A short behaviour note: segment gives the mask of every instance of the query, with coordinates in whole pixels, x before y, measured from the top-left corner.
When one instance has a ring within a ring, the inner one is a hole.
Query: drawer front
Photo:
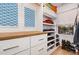
[[[26,49],[28,50],[24,50],[18,53],[14,54],[15,55],[30,55],[30,49]]]
[[[47,35],[45,34],[41,34],[43,35],[32,36],[31,39],[31,47],[32,47],[44,42],[47,42]]]
[[[12,39],[10,40],[0,41],[0,54],[6,54],[4,55],[11,54],[9,55],[14,54],[25,49],[31,48],[30,47],[30,41],[29,37],[26,37],[22,38]]]
[[[47,46],[42,44],[43,45],[41,45],[31,48],[31,55],[46,55],[47,53]]]

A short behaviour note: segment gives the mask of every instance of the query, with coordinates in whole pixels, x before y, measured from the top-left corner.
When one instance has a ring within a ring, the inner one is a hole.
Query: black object
[[[62,49],[64,49],[70,51],[73,49],[75,50],[73,47],[73,45],[72,47],[70,41],[66,40],[68,41],[64,40],[62,40]]]
[[[55,31],[55,29],[45,29],[42,31]]]
[[[78,50],[79,49],[77,45],[73,46],[75,45],[69,42],[71,41],[62,40],[62,49],[64,49],[70,51],[75,51],[77,49]]]
[[[49,46],[55,43],[56,42],[52,41],[48,43],[47,46]]]
[[[56,42],[60,41],[58,40],[60,39],[56,39]]]
[[[54,39],[53,35],[51,38],[50,36],[47,40],[49,41]]]
[[[59,41],[57,44],[56,42],[56,46],[59,46],[60,45]]]
[[[68,41],[62,40],[62,49],[64,49],[69,50],[70,44],[70,42]]]
[[[56,38],[59,38],[59,36],[60,35],[56,34]]]
[[[54,32],[49,32],[47,35],[49,36],[55,34]]]
[[[74,44],[75,44],[79,46],[79,22],[78,25],[77,24],[76,29],[74,37]]]
[[[79,49],[79,22],[76,27],[76,29],[74,37],[74,46],[75,44],[78,51]]]

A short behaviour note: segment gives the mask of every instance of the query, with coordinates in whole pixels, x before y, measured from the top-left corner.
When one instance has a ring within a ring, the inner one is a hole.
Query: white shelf
[[[45,32],[49,32],[47,33],[53,32],[54,34],[47,36],[50,37],[54,36],[55,37],[56,29],[55,19],[57,18],[57,14],[48,7],[46,5],[43,9],[43,15],[47,16],[51,18],[52,18],[52,19],[54,22],[54,24],[47,23],[43,23],[44,28],[42,29],[54,29],[54,31],[43,31]],[[47,49],[53,46],[54,46],[52,49],[48,50],[48,54],[50,54],[57,49],[56,44],[56,43],[55,39],[57,38],[55,38],[53,39],[49,41],[46,42],[48,43],[52,41],[54,41],[55,43],[54,43],[47,47]]]
[[[52,41],[55,41],[55,39],[51,40],[46,42],[48,43]]]
[[[43,23],[43,25],[55,26],[55,24]]]
[[[57,18],[57,14],[49,8],[46,6],[43,8],[44,12],[43,11],[44,15],[45,15],[53,19],[56,19]]]
[[[47,52],[49,56],[53,51],[55,49],[51,49],[48,51]]]
[[[46,32],[56,32],[54,31],[43,31]]]
[[[55,43],[61,43],[59,41]]]
[[[53,53],[58,47],[59,49],[59,46],[55,47],[54,48],[49,50],[48,53],[49,54]]]
[[[47,37],[51,37],[56,35],[49,35],[51,36],[47,36]]]
[[[55,45],[55,43],[51,45],[46,48],[49,48]]]
[[[47,50],[47,53],[50,54],[56,50],[56,47],[54,46],[52,50],[51,48],[48,52]]]

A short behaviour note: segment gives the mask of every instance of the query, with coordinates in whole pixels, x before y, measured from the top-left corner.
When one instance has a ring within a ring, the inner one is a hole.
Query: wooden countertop
[[[31,32],[10,32],[4,33],[0,33],[0,41],[12,39],[17,38],[25,37],[37,35],[44,34],[46,34],[46,32],[33,31],[29,31]]]

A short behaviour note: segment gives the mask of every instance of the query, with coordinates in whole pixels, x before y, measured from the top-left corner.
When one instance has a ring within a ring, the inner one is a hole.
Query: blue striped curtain
[[[26,27],[35,27],[35,10],[33,10],[29,8],[25,8],[24,11],[24,20],[25,18],[24,25]]]
[[[17,26],[18,24],[18,5],[15,3],[0,3],[0,26]]]

